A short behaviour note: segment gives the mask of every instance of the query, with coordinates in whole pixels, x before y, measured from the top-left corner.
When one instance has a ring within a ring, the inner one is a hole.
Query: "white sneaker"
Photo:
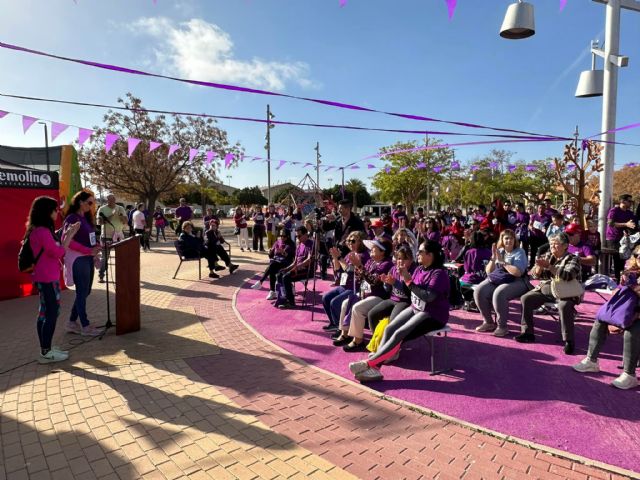
[[[508,335],[509,335],[509,330],[505,327],[499,327],[494,330],[493,335],[497,337],[504,337]]]
[[[52,350],[57,352],[68,356],[69,355],[69,351],[64,350],[59,347],[60,346],[52,346],[51,349]]]
[[[474,329],[478,332],[490,332],[496,330],[496,325],[497,324],[493,323],[484,322],[479,326]]]
[[[619,377],[612,381],[612,385],[617,388],[626,390],[634,388],[638,386],[638,381],[636,377],[628,374],[624,371]]]
[[[269,291],[268,295],[266,297],[267,300],[275,300],[277,297],[277,295],[275,291]]]
[[[44,355],[40,354],[37,359],[40,364],[44,364],[58,362],[63,361],[68,359],[68,354],[63,354],[57,351],[52,349]]]
[[[104,330],[101,328],[97,328],[91,325],[87,325],[89,326],[83,327],[81,329],[81,333],[80,331],[81,336],[86,337],[96,337],[101,336]]]
[[[352,362],[349,364],[349,368],[351,372],[355,375],[357,375],[362,372],[370,368],[369,367],[367,361],[363,360],[362,361]]]
[[[379,381],[383,379],[383,375],[381,374],[380,370],[373,368],[368,368],[368,369],[356,375],[356,379],[362,382],[375,381]]]
[[[257,282],[249,288],[252,288],[250,289],[258,290],[262,288],[262,282]]]
[[[65,331],[68,333],[76,334],[80,334],[81,333],[81,329],[80,325],[77,321],[75,322],[68,321],[65,325]]]
[[[599,366],[598,362],[593,362],[586,356],[582,361],[574,365],[573,364],[573,369],[578,372],[583,373],[591,372],[596,373],[594,372],[599,372]]]

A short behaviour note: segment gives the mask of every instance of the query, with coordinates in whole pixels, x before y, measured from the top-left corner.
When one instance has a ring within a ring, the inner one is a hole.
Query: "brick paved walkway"
[[[235,313],[230,298],[247,277],[262,267],[264,256],[244,255],[239,273],[214,282],[196,282],[196,265],[185,265],[177,281],[170,280],[177,259],[167,250],[143,256],[143,321],[150,334],[122,348],[115,336],[108,339],[99,363],[89,361],[90,351],[97,351],[95,342],[78,343],[59,333],[56,338],[73,346],[72,355],[84,359],[80,363],[59,364],[57,368],[29,363],[34,353],[34,298],[1,302],[5,335],[0,345],[15,345],[0,352],[0,424],[0,479],[29,478],[169,478],[362,478],[366,479],[433,478],[540,478],[603,479],[624,478],[608,471],[511,442],[395,403],[364,387],[311,367],[257,336]],[[99,288],[91,300],[93,320],[103,322],[104,301]],[[175,311],[176,329],[167,328],[165,321],[154,322],[155,316],[168,309]],[[71,294],[64,295],[62,319],[67,315]],[[163,350],[162,357],[150,358],[149,347]],[[201,340],[199,318],[211,341]]]

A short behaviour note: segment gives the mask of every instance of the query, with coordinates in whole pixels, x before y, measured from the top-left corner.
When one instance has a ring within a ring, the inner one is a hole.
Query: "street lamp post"
[[[270,146],[271,148],[270,139],[270,130],[276,126],[270,122],[275,116],[271,113],[270,109],[270,105],[267,105],[267,132],[265,137],[266,141],[265,149],[267,150],[267,172],[268,178],[267,193],[268,203],[271,204],[271,165],[270,161],[271,159],[271,155]]]
[[[228,185],[230,186],[230,181],[232,177],[231,175],[227,175],[226,177],[228,181]]]
[[[44,122],[37,122],[43,125],[44,129],[45,146],[46,162],[47,171],[50,171],[50,161],[49,150],[48,135],[48,131],[47,124]]]

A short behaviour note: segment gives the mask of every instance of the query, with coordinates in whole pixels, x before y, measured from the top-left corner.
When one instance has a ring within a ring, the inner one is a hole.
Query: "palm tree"
[[[352,192],[353,198],[353,207],[354,211],[357,208],[356,193],[361,190],[366,190],[366,186],[362,180],[354,178],[351,178],[345,185],[345,190]]]

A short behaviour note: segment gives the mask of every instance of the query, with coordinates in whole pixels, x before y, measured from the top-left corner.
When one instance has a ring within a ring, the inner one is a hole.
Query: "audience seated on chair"
[[[218,260],[222,260],[228,269],[231,275],[238,267],[238,265],[232,263],[229,254],[225,248],[225,243],[228,247],[229,244],[223,237],[219,229],[219,220],[212,219],[204,225],[208,227],[205,233],[205,246],[207,250],[207,258],[211,258],[213,261],[215,271],[224,270],[224,267],[217,265]]]
[[[466,302],[473,301],[473,287],[481,283],[486,277],[486,267],[492,255],[491,249],[483,233],[476,231],[471,234],[469,242],[464,255],[463,273],[459,280],[463,297]]]
[[[390,319],[390,323],[386,328],[379,348],[366,360],[350,363],[349,368],[358,380],[362,382],[379,380],[383,378],[380,369],[383,363],[394,358],[399,352],[402,342],[421,336],[431,331],[443,329],[449,318],[449,295],[450,287],[448,273],[444,267],[445,257],[443,250],[439,243],[432,241],[427,241],[421,245],[418,251],[418,267],[411,276],[406,268],[399,267],[400,276],[411,291],[411,306],[406,308]]]
[[[304,225],[296,229],[297,246],[293,263],[289,266],[280,270],[277,276],[277,280],[281,284],[284,291],[284,299],[282,299],[282,303],[278,304],[278,308],[285,309],[295,307],[295,303],[293,287],[294,282],[301,279],[305,279],[314,274],[310,267],[313,263],[313,241],[309,239],[308,232]]]
[[[501,231],[497,244],[492,245],[491,257],[486,267],[487,278],[480,283],[474,290],[474,300],[482,316],[483,323],[475,329],[479,332],[492,332],[496,336],[502,337],[508,335],[507,322],[509,307],[509,303],[512,299],[519,298],[531,289],[527,273],[528,260],[526,252],[521,248],[517,247],[516,235],[511,229]],[[492,309],[496,314],[496,322],[492,317]]]
[[[187,259],[193,259],[206,258],[208,262],[208,267],[210,271],[209,276],[211,278],[219,278],[219,275],[215,273],[215,259],[207,248],[205,248],[204,242],[202,237],[193,235],[193,225],[191,221],[185,221],[182,225],[182,231],[179,236],[178,241],[182,255]]]
[[[569,239],[565,233],[559,233],[550,238],[550,252],[536,259],[534,270],[536,277],[541,279],[540,283],[532,290],[521,297],[522,307],[522,316],[521,323],[522,333],[516,337],[517,341],[523,343],[531,343],[535,341],[533,316],[534,310],[548,302],[555,302],[558,308],[565,354],[573,354],[575,347],[574,331],[575,307],[581,300],[580,296],[559,299],[554,296],[551,283],[557,278],[559,282],[579,282],[581,278],[581,269],[578,257],[568,252]]]
[[[282,229],[279,234],[278,240],[273,245],[269,252],[270,263],[261,277],[251,288],[256,289],[260,289],[264,281],[269,277],[269,292],[266,298],[268,300],[276,300],[276,279],[277,275],[281,270],[290,266],[294,260],[296,252],[296,248],[295,244],[291,239],[291,235],[288,230]]]
[[[344,346],[344,351],[363,351],[365,347],[363,332],[368,312],[374,307],[389,297],[388,292],[382,279],[390,271],[393,266],[392,258],[393,248],[392,242],[385,238],[371,240],[364,240],[364,244],[370,252],[371,257],[364,266],[357,255],[352,256],[355,272],[360,284],[360,293],[351,309],[350,314],[341,318],[339,333],[333,343],[336,346]],[[348,309],[349,298],[342,302],[347,302],[346,308]],[[407,246],[403,248],[411,248]]]
[[[336,279],[334,288],[323,294],[322,299],[322,303],[329,322],[323,329],[329,331],[338,329],[339,322],[342,309],[343,301],[347,299],[355,299],[360,286],[355,274],[354,260],[360,264],[365,265],[369,259],[369,253],[364,244],[365,236],[364,232],[359,231],[355,231],[350,233],[346,240],[346,244],[350,252],[341,258],[341,252],[338,247],[333,247],[330,251],[333,261],[334,272]]]

